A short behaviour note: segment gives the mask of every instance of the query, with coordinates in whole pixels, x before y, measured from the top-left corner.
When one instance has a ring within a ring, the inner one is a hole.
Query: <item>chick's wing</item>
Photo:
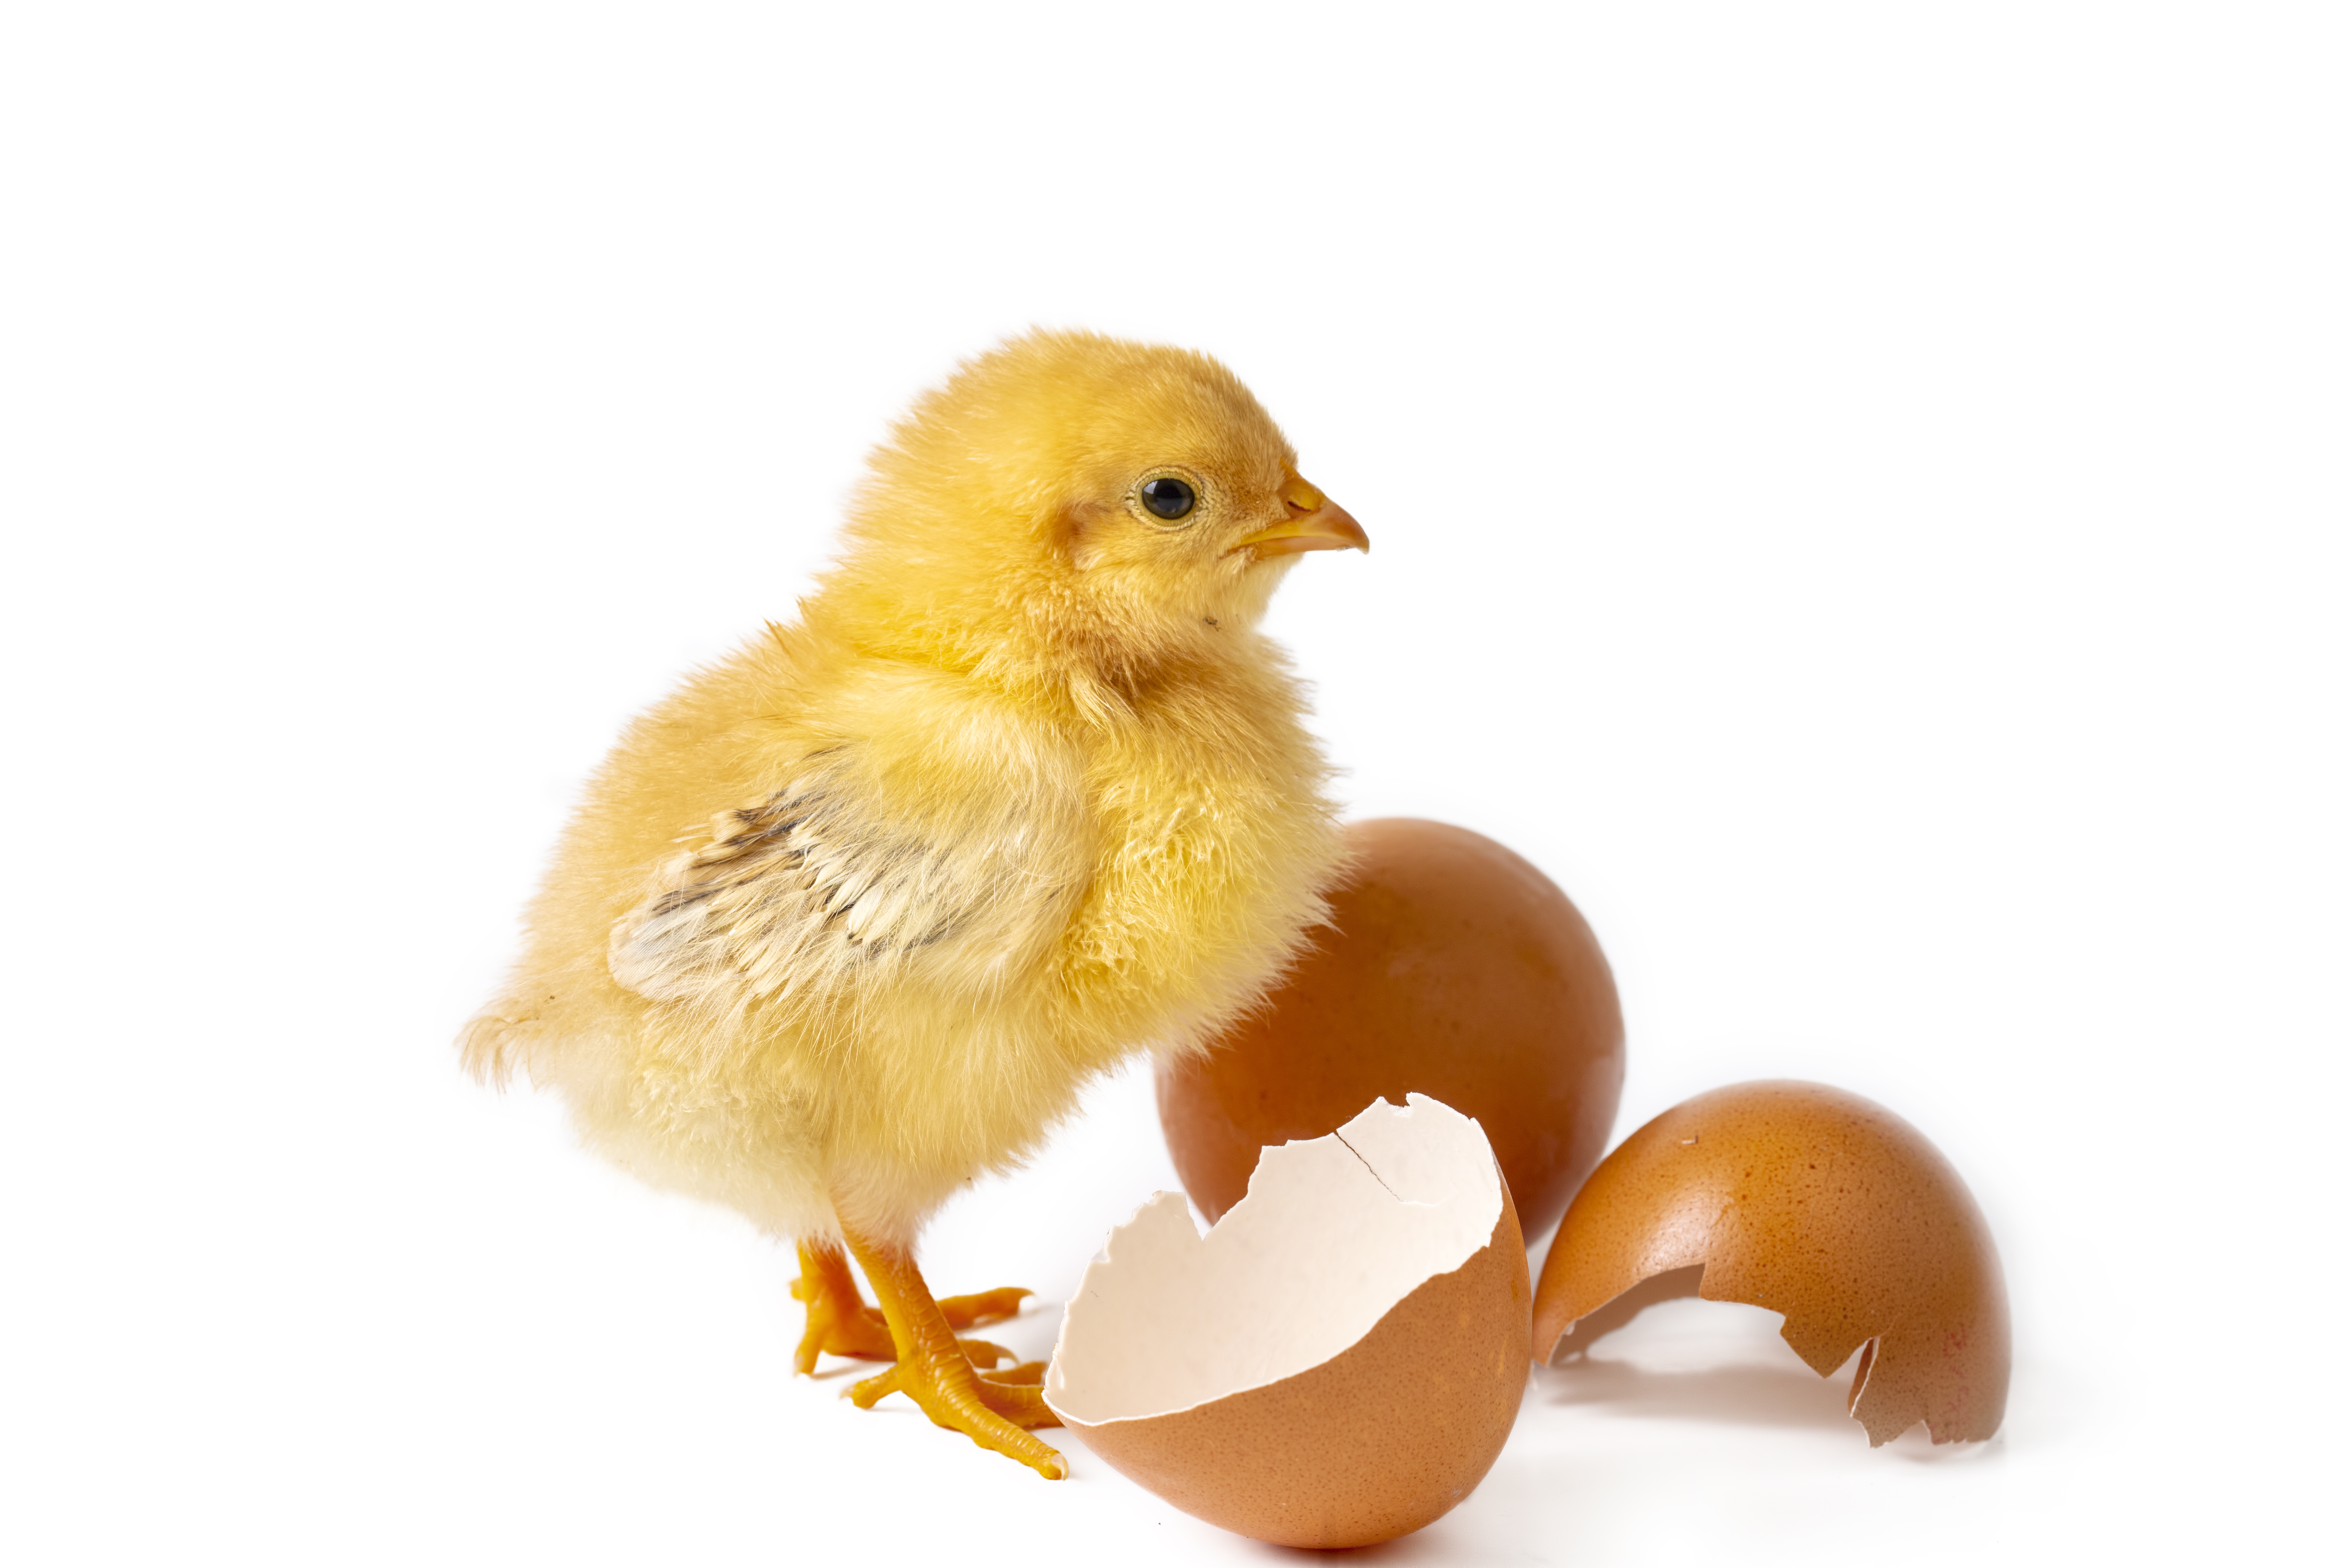
[[[1050,811],[1040,820],[1035,797],[999,790],[969,792],[925,811],[898,810],[860,748],[847,744],[811,753],[793,781],[762,799],[713,817],[707,842],[672,857],[656,870],[646,898],[614,924],[607,953],[611,972],[623,986],[653,1000],[729,1009],[766,996],[813,1001],[864,981],[918,973],[936,984],[983,983],[1034,946],[1049,916],[1076,892],[1066,858],[1036,851],[1061,835]]]

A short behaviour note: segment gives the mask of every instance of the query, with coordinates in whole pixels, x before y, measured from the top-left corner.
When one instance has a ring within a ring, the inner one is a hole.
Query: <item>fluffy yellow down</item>
[[[1076,333],[1033,332],[965,365],[893,427],[851,508],[844,554],[789,626],[772,626],[632,724],[589,785],[528,915],[528,942],[505,991],[464,1033],[467,1066],[499,1079],[516,1066],[567,1097],[586,1142],[649,1182],[733,1205],[780,1237],[833,1238],[844,1220],[877,1238],[910,1243],[928,1214],[970,1177],[1015,1165],[1069,1109],[1086,1081],[1139,1049],[1194,1050],[1262,993],[1297,949],[1341,863],[1325,773],[1282,654],[1255,626],[1291,558],[1235,546],[1301,493],[1289,444],[1238,380],[1205,355]],[[1199,495],[1193,514],[1171,526],[1139,504],[1140,485],[1179,476]]]

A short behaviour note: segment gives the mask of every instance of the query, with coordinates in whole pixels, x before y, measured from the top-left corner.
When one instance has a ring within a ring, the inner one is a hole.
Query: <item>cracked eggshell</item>
[[[1345,829],[1353,864],[1309,950],[1266,999],[1202,1055],[1160,1063],[1156,1079],[1163,1132],[1187,1193],[1214,1221],[1244,1193],[1261,1147],[1327,1134],[1375,1098],[1426,1093],[1479,1120],[1491,1141],[1524,1226],[1538,1235],[1562,1214],[1578,1185],[1604,1154],[1617,1111],[1625,1067],[1624,1029],[1612,973],[1592,931],[1566,894],[1537,868],[1494,839],[1442,822],[1394,817],[1353,823]]]
[[[1736,1084],[1689,1100],[1639,1129],[1596,1170],[1574,1200],[1548,1256],[1537,1293],[1533,1342],[1546,1355],[1580,1348],[1651,1300],[1679,1293],[1750,1304],[1783,1314],[1782,1337],[1818,1374],[1828,1376],[1864,1346],[1848,1406],[1877,1447],[1924,1419],[1935,1442],[1989,1439],[2002,1420],[2011,1370],[2010,1323],[2003,1276],[1988,1226],[1958,1173],[1920,1131],[1874,1101],[1825,1086],[1791,1080]]]
[[[1044,1387],[1045,1402],[1093,1453],[1173,1505],[1227,1530],[1280,1545],[1332,1549],[1387,1541],[1431,1523],[1467,1495],[1492,1465],[1514,1423],[1526,1383],[1529,1315],[1526,1255],[1516,1214],[1480,1124],[1427,1096],[1412,1095],[1404,1109],[1378,1101],[1330,1135],[1266,1149],[1244,1197],[1203,1237],[1179,1194],[1160,1193],[1112,1235],[1068,1308]]]

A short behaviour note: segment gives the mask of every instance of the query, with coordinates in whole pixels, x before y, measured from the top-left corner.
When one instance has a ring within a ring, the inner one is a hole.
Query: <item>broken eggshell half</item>
[[[2011,1370],[2010,1322],[2002,1272],[1987,1225],[1958,1173],[1920,1131],[1874,1101],[1822,1084],[1760,1080],[1696,1096],[1642,1127],[1601,1164],[1576,1196],[1545,1261],[1534,1310],[1534,1345],[1555,1362],[1572,1355],[1651,1302],[1678,1295],[1746,1303],[1783,1314],[1782,1338],[1823,1378],[1862,1347],[1848,1408],[1878,1447],[1924,1419],[1935,1443],[1990,1438],[2002,1420]]]
[[[1467,1495],[1492,1465],[1514,1423],[1526,1383],[1529,1318],[1527,1258],[1516,1215],[1481,1126],[1433,1099],[1413,1093],[1403,1109],[1379,1100],[1330,1135],[1265,1149],[1243,1199],[1202,1236],[1179,1194],[1160,1192],[1113,1234],[1070,1302],[1044,1387],[1044,1398],[1071,1433],[1113,1467],[1184,1511],[1244,1535],[1289,1547],[1338,1548],[1385,1542],[1431,1523]]]

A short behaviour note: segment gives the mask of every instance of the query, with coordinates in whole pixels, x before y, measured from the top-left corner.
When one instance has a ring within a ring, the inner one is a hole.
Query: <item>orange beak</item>
[[[1241,539],[1233,549],[1253,548],[1258,559],[1324,550],[1356,549],[1369,552],[1369,538],[1361,527],[1346,510],[1331,502],[1315,487],[1293,472],[1279,491],[1289,515],[1285,521]]]

